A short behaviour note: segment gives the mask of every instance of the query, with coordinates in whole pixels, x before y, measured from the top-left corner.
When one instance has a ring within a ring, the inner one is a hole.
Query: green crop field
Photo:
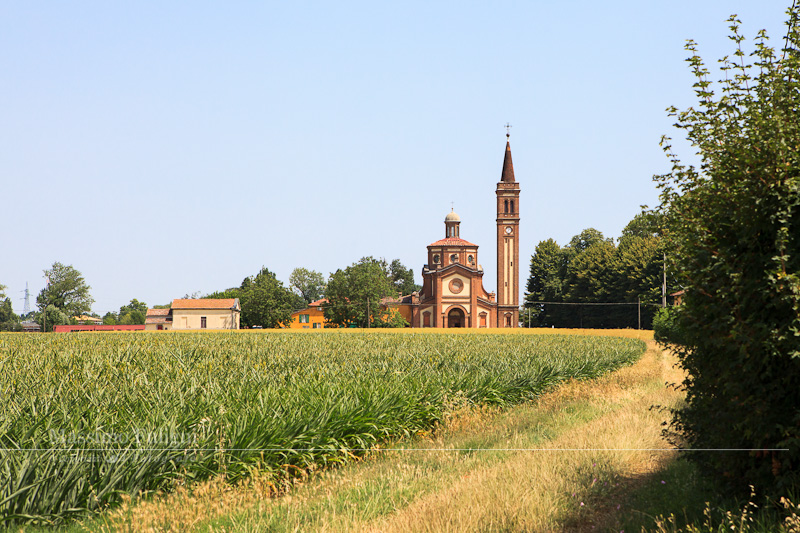
[[[169,488],[177,481],[189,482],[224,473],[233,482],[257,468],[279,478],[289,472],[338,463],[384,440],[411,435],[434,426],[453,406],[466,403],[504,405],[532,399],[561,380],[591,378],[636,360],[645,351],[644,341],[627,338],[489,333],[446,335],[407,331],[399,332],[328,331],[320,332],[96,333],[52,335],[0,333],[0,525],[31,520],[58,522],[74,514],[101,509],[117,501],[121,494]]]

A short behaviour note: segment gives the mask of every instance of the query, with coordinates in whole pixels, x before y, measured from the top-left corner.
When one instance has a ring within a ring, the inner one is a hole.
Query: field
[[[54,522],[117,502],[121,496],[207,479],[222,472],[232,483],[247,476],[255,469],[277,481],[288,475],[343,462],[382,441],[428,431],[451,411],[468,404],[508,405],[532,399],[562,380],[592,378],[636,360],[644,351],[644,342],[635,339],[558,335],[498,334],[439,334],[416,332],[327,332],[101,333],[58,335],[0,334],[0,384],[4,401],[0,408],[0,523],[37,519]]]

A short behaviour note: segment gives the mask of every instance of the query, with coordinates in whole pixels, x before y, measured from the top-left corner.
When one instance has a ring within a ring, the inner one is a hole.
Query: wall
[[[234,311],[234,327],[231,328],[231,319],[232,311],[228,309],[173,309],[172,312],[173,319],[172,324],[172,329],[177,330],[192,330],[201,329],[201,317],[205,316],[207,318],[206,329],[239,329],[240,323],[240,313]]]
[[[292,320],[288,327],[291,329],[308,329],[323,328],[325,321],[323,312],[320,307],[312,307],[296,312],[292,314]],[[300,323],[300,315],[309,315],[309,323]]]

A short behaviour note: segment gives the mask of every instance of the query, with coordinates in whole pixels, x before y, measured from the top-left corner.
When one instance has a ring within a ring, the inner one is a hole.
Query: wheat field
[[[0,442],[0,523],[55,523],[118,503],[120,498],[191,483],[221,474],[233,484],[255,472],[277,483],[288,476],[344,462],[381,442],[430,430],[451,410],[467,404],[504,406],[533,399],[565,379],[591,379],[638,359],[646,345],[639,339],[554,334],[546,335],[488,332],[447,335],[419,332],[329,331],[318,332],[92,333],[56,335],[0,334]]]

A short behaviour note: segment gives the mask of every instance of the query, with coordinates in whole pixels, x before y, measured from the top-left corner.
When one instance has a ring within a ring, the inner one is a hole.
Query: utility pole
[[[24,292],[25,296],[24,301],[23,313],[22,313],[24,316],[29,314],[30,312],[30,300],[29,296],[30,296],[28,285],[28,282],[26,282],[26,287]]]
[[[366,318],[367,322],[367,328],[370,328],[370,311],[369,298],[367,298],[367,314]]]
[[[641,301],[640,296],[638,299],[637,297],[638,309],[638,329],[641,330]]]
[[[666,294],[667,290],[666,273],[666,252],[663,255],[663,271],[662,294],[662,308],[666,308],[667,303]]]

